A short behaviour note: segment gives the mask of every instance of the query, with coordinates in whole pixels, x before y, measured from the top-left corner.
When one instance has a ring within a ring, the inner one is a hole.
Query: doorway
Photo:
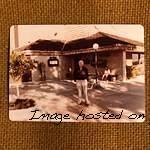
[[[32,80],[32,72],[29,70],[25,72],[22,77],[22,82],[31,82]]]

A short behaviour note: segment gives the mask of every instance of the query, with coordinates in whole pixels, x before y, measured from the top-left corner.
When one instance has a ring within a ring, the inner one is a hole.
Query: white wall
[[[46,66],[46,78],[47,80],[60,79],[65,79],[68,71],[69,67],[72,67],[72,70],[74,70],[74,61],[73,57],[76,57],[74,56],[57,56],[57,57],[59,61],[59,66],[57,67],[48,67],[48,62],[49,56],[31,56],[31,58],[40,62],[44,62]],[[123,58],[123,52],[121,51],[113,51],[109,57],[107,59],[108,64],[107,64],[110,69],[112,74],[117,74],[123,78],[123,74],[125,74],[123,68],[123,63],[124,65]],[[40,75],[37,69],[34,69],[32,72],[32,80],[35,81],[39,81],[40,79]],[[90,65],[86,65],[89,71],[89,73],[95,73],[95,67],[93,67]],[[98,68],[99,73],[104,71],[104,68]]]
[[[31,58],[38,61],[38,62],[42,62],[45,63],[46,67],[46,78],[47,80],[54,79],[59,79],[60,77],[60,70],[61,72],[60,67],[61,64],[58,65],[60,66],[56,67],[48,67],[48,62],[49,56],[31,56]],[[32,80],[35,81],[39,81],[40,79],[40,74],[38,70],[36,69],[35,68],[32,72]],[[60,61],[59,63],[61,63],[61,62],[60,58],[58,55],[57,57]]]

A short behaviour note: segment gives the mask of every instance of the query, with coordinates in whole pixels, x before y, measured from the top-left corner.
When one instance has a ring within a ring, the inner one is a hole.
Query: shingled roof
[[[119,43],[122,44],[128,44],[140,46],[143,46],[143,43],[141,42],[136,41],[121,37],[115,36],[117,35],[112,35],[107,33],[99,32],[97,32],[97,33],[90,36],[84,38],[80,38],[78,39],[65,42],[65,41],[56,40],[52,39],[53,40],[48,40],[40,39],[22,48],[24,49],[21,50],[39,50],[56,51],[60,51],[82,49],[91,48],[93,44],[93,43],[97,43],[101,46],[117,44]]]
[[[23,50],[52,50],[57,51],[61,50],[64,44],[65,43],[59,40],[46,40],[40,39],[32,43],[25,47],[24,48]]]

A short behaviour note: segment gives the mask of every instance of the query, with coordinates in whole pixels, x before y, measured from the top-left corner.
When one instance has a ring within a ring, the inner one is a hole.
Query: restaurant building
[[[31,57],[31,59],[38,62],[43,64],[44,71],[46,80],[64,80],[69,78],[68,74],[73,72],[78,63],[78,60],[83,59],[87,68],[88,68],[90,77],[94,79],[96,74],[95,71],[95,66],[97,66],[98,77],[100,80],[106,66],[111,70],[111,75],[116,77],[117,80],[123,81],[127,79],[127,66],[138,65],[140,64],[144,66],[144,47],[142,42],[136,41],[126,38],[102,32],[98,32],[87,37],[71,40],[67,42],[59,40],[53,40],[55,39],[48,40],[40,39],[24,47],[18,49],[24,51],[26,55]],[[40,76],[38,69],[34,69],[31,74],[32,78],[32,81],[40,81]],[[97,50],[92,46],[96,43],[98,46]],[[143,74],[143,69],[140,73]],[[97,61],[94,60],[97,59]],[[25,80],[28,81],[28,79]]]

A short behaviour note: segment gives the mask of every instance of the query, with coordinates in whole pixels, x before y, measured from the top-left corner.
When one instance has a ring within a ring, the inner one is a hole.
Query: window
[[[139,62],[139,56],[138,55],[140,54],[132,54],[132,59],[133,65],[137,65]]]

